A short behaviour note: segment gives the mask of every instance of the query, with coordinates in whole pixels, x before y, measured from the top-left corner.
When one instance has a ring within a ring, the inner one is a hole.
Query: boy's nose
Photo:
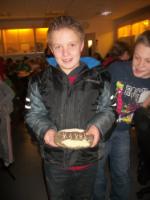
[[[63,56],[69,55],[68,54],[68,48],[67,47],[63,47],[63,52],[62,50]]]

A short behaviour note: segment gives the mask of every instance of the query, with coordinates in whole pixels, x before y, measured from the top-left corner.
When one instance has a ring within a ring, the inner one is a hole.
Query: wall
[[[98,36],[97,37],[98,40],[97,51],[100,52],[103,57],[105,57],[105,56],[109,50],[111,46],[112,45],[114,40],[113,39],[113,32],[111,31],[106,33],[105,33]]]
[[[97,40],[96,50],[103,56],[105,56],[112,44],[117,38],[117,31],[118,27],[132,23],[133,23],[146,19],[150,19],[150,6],[147,6],[127,15],[117,19],[113,21],[111,19],[109,16],[105,17],[102,17],[98,16],[88,21],[89,23],[89,25],[86,31],[89,32],[95,32],[96,34],[96,42]]]
[[[97,51],[104,57],[107,53],[113,42],[113,21],[108,17],[105,18],[103,17],[98,16],[90,20],[89,21],[89,26],[87,30],[85,31],[90,32],[95,32],[96,34],[96,51]]]

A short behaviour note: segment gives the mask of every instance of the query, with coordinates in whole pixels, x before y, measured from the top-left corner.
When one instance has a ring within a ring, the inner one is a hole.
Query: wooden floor
[[[47,200],[42,169],[42,164],[39,152],[36,144],[32,142],[27,130],[25,127],[24,122],[18,119],[13,119],[12,128],[13,145],[14,149],[15,162],[11,166],[7,168],[3,167],[2,162],[0,165],[0,200]],[[132,189],[131,187],[132,192],[129,200],[137,200],[136,192],[142,187],[137,183],[137,146],[135,140],[134,135],[132,135],[131,153],[131,157],[132,163],[131,161]],[[150,195],[145,195],[144,200],[150,200]]]
[[[36,145],[32,143],[29,134],[28,134],[23,122],[21,121],[17,121],[15,125],[13,125],[14,130],[13,131],[13,142],[14,150],[15,162],[8,168],[3,167],[1,162],[0,171],[0,200],[47,200],[47,196],[46,194],[43,176],[42,171],[42,166],[40,156]]]

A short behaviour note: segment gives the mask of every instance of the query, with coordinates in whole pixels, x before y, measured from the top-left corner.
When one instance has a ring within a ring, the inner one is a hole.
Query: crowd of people
[[[39,58],[39,57],[33,59],[26,57],[21,58],[23,59],[18,60],[14,60],[11,58],[4,59],[3,57],[0,57],[0,158],[3,162],[6,167],[7,167],[14,162],[13,146],[12,142],[11,119],[19,115],[19,118],[23,119],[24,115],[24,110],[25,98],[27,93],[28,81],[30,76],[32,76],[42,70],[42,68],[47,67],[45,66],[43,58]]]
[[[96,62],[90,67],[90,58],[86,61],[81,57],[84,46],[84,40],[85,34],[82,26],[77,20],[70,16],[61,16],[53,19],[49,26],[47,38],[48,44],[46,49],[45,58],[29,59],[25,57],[23,60],[15,62],[10,58],[5,61],[1,56],[0,61],[0,94],[4,98],[6,92],[9,96],[8,109],[10,104],[16,96],[21,103],[21,109],[24,109],[24,100],[26,95],[25,109],[26,107],[25,121],[30,130],[40,147],[44,166],[44,171],[48,198],[52,200],[106,200],[106,195],[112,200],[129,200],[131,179],[130,174],[130,131],[133,124],[133,117],[136,110],[142,107],[149,110],[150,104],[150,30],[147,30],[137,37],[132,52],[130,47],[126,42],[120,41],[115,41],[104,59],[97,51],[92,55]],[[86,148],[81,146],[77,149],[64,147],[57,144],[55,139],[59,131],[63,130],[64,132],[70,130],[83,130],[83,134],[81,140],[92,136],[92,143],[90,147]],[[1,102],[0,107],[0,118],[3,114],[2,113],[3,104]],[[108,178],[110,179],[111,185],[108,196]],[[7,116],[13,111],[11,107],[8,111]],[[2,87],[5,83],[5,89],[9,88],[9,92]],[[109,171],[110,177],[106,172],[106,167]],[[48,56],[54,59],[46,60]],[[0,131],[0,143],[2,137]]]

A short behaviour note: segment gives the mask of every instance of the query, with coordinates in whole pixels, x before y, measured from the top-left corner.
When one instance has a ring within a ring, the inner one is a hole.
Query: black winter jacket
[[[42,152],[42,156],[51,163],[64,167],[84,165],[95,162],[100,159],[103,153],[103,149],[105,138],[107,138],[115,121],[115,114],[112,105],[110,88],[109,77],[107,73],[98,68],[89,69],[85,64],[81,64],[82,66],[77,79],[73,85],[70,86],[67,75],[58,68],[50,66],[43,72],[30,80],[29,84],[27,102],[26,106],[27,112],[25,119],[27,124],[30,126],[35,134],[40,144]],[[48,129],[54,129],[58,131],[62,129],[75,128],[85,129],[91,125],[95,125],[99,129],[102,136],[102,140],[96,147],[79,150],[74,150],[52,147],[45,145],[43,139],[44,135]]]

